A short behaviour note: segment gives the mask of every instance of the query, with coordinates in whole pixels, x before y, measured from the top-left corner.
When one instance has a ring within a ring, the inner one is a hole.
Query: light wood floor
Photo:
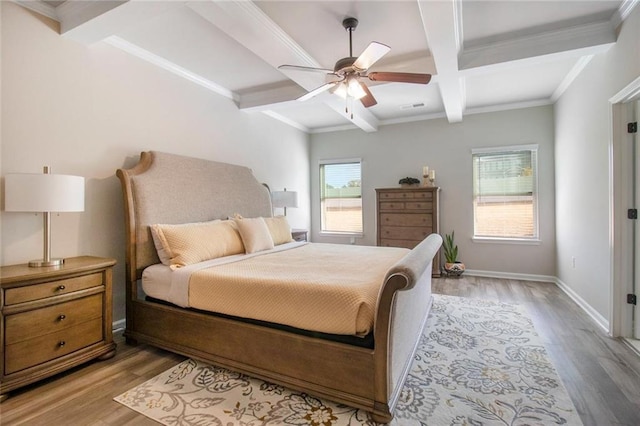
[[[459,279],[443,278],[434,280],[434,293],[497,300],[525,305],[585,425],[623,425],[640,426],[640,358],[619,340],[609,338],[581,309],[553,284],[463,276]],[[181,361],[183,357],[143,345],[135,347],[126,345],[120,337],[117,355],[110,360],[91,363],[15,392],[11,397],[0,405],[0,421],[2,425],[19,424],[55,426],[90,425],[156,425],[158,424],[113,401],[113,397],[156,375]]]

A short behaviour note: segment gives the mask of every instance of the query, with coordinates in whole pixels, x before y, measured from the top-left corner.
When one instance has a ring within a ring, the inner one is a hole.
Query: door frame
[[[629,120],[635,118],[629,116],[629,109],[627,104],[640,99],[640,76],[615,95],[609,99],[610,107],[610,117],[609,121],[611,138],[609,144],[609,218],[611,291],[609,317],[609,334],[613,337],[631,337],[633,328],[632,317],[630,310],[634,308],[626,303],[626,294],[631,291],[631,273],[634,260],[630,249],[632,242],[631,234],[632,228],[632,223],[627,217],[627,209],[631,207],[631,189],[625,188],[624,183],[631,181],[631,168],[627,161],[630,150],[630,140],[632,136],[626,130]]]

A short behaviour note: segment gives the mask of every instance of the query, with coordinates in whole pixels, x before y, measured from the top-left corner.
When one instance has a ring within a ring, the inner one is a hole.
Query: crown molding
[[[232,100],[238,104],[240,98],[238,94],[211,81],[176,64],[150,52],[117,36],[112,36],[105,39],[104,41],[109,44],[130,54],[197,84],[213,92]]]
[[[550,97],[550,100],[555,103],[562,95],[568,88],[577,77],[591,60],[595,55],[587,55],[581,57],[567,74]]]
[[[60,20],[56,8],[40,0],[11,0],[15,3],[25,8],[35,12],[39,14],[60,22]]]
[[[275,111],[270,110],[266,110],[262,112],[266,115],[284,123],[288,125],[304,132],[308,134],[311,132],[309,128],[295,121],[283,116]]]
[[[624,0],[621,4],[618,9],[613,15],[610,21],[611,24],[614,29],[618,28],[620,24],[622,24],[631,13],[636,6],[640,3],[638,0]]]

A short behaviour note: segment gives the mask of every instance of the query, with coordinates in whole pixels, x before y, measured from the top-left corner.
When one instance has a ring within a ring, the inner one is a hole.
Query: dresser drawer
[[[387,247],[398,247],[412,249],[417,246],[420,241],[410,240],[385,239],[384,238],[380,240],[380,246]]]
[[[432,233],[431,227],[405,227],[385,226],[380,227],[380,234],[381,238],[386,239],[399,239],[421,241],[425,238]]]
[[[427,200],[422,200],[424,201],[407,201],[405,204],[404,202],[406,210],[415,210],[426,211],[430,212],[434,209],[432,203]]]
[[[384,210],[404,210],[405,208],[405,202],[401,201],[402,200],[398,200],[396,201],[381,201],[379,204],[379,209],[383,211]]]
[[[433,200],[433,193],[430,191],[390,191],[388,192],[379,192],[378,195],[380,200],[411,200],[415,199],[422,200]]]
[[[103,283],[103,278],[101,273],[95,273],[93,274],[32,285],[14,288],[5,289],[5,305],[11,305],[41,299],[68,293],[104,284]]]
[[[43,308],[17,314],[7,316],[5,320],[6,327],[5,338],[5,344],[12,344],[59,331],[102,316],[103,294],[96,294],[91,296]]]
[[[100,342],[103,338],[102,327],[102,318],[96,318],[96,319],[79,324],[73,327],[67,328],[59,331],[6,346],[5,357],[5,374],[10,374],[54,359],[71,353],[89,345]]]
[[[431,226],[433,222],[432,215],[429,213],[414,214],[408,213],[380,213],[380,226]]]

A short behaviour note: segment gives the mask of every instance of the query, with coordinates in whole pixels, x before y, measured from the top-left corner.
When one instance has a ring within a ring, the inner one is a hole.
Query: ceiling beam
[[[188,7],[210,22],[266,62],[275,68],[283,64],[290,64],[321,68],[319,62],[310,55],[293,39],[255,4],[249,1],[234,0],[221,2],[209,1],[197,1],[185,3]],[[326,98],[326,103],[333,109],[340,113],[357,126],[367,132],[378,130],[378,120],[373,114],[364,109],[354,108],[353,119],[349,113],[345,116],[343,112],[344,106],[336,106],[341,103],[339,98],[333,96]],[[284,75],[307,91],[313,90],[325,83],[323,73],[305,72],[286,70],[280,70]],[[248,94],[245,106],[251,105]],[[258,103],[252,106],[257,107]]]
[[[523,37],[508,37],[501,41],[483,44],[471,47],[465,47],[460,57],[460,70],[484,68],[503,63],[514,63],[518,61],[535,59],[538,61],[541,57],[558,54],[580,56],[591,55],[604,52],[616,43],[615,31],[610,20],[586,24],[545,32]]]
[[[462,45],[462,27],[461,0],[432,1],[424,0],[419,0],[418,4],[423,26],[430,50],[433,57],[438,74],[438,83],[447,118],[450,123],[462,122],[466,101],[464,86],[464,78],[459,74],[458,55]]]
[[[172,9],[182,7],[182,3],[169,1],[163,2],[127,1],[67,1],[55,8],[60,24],[60,32],[65,37],[87,45],[98,42],[138,24],[143,21]]]

